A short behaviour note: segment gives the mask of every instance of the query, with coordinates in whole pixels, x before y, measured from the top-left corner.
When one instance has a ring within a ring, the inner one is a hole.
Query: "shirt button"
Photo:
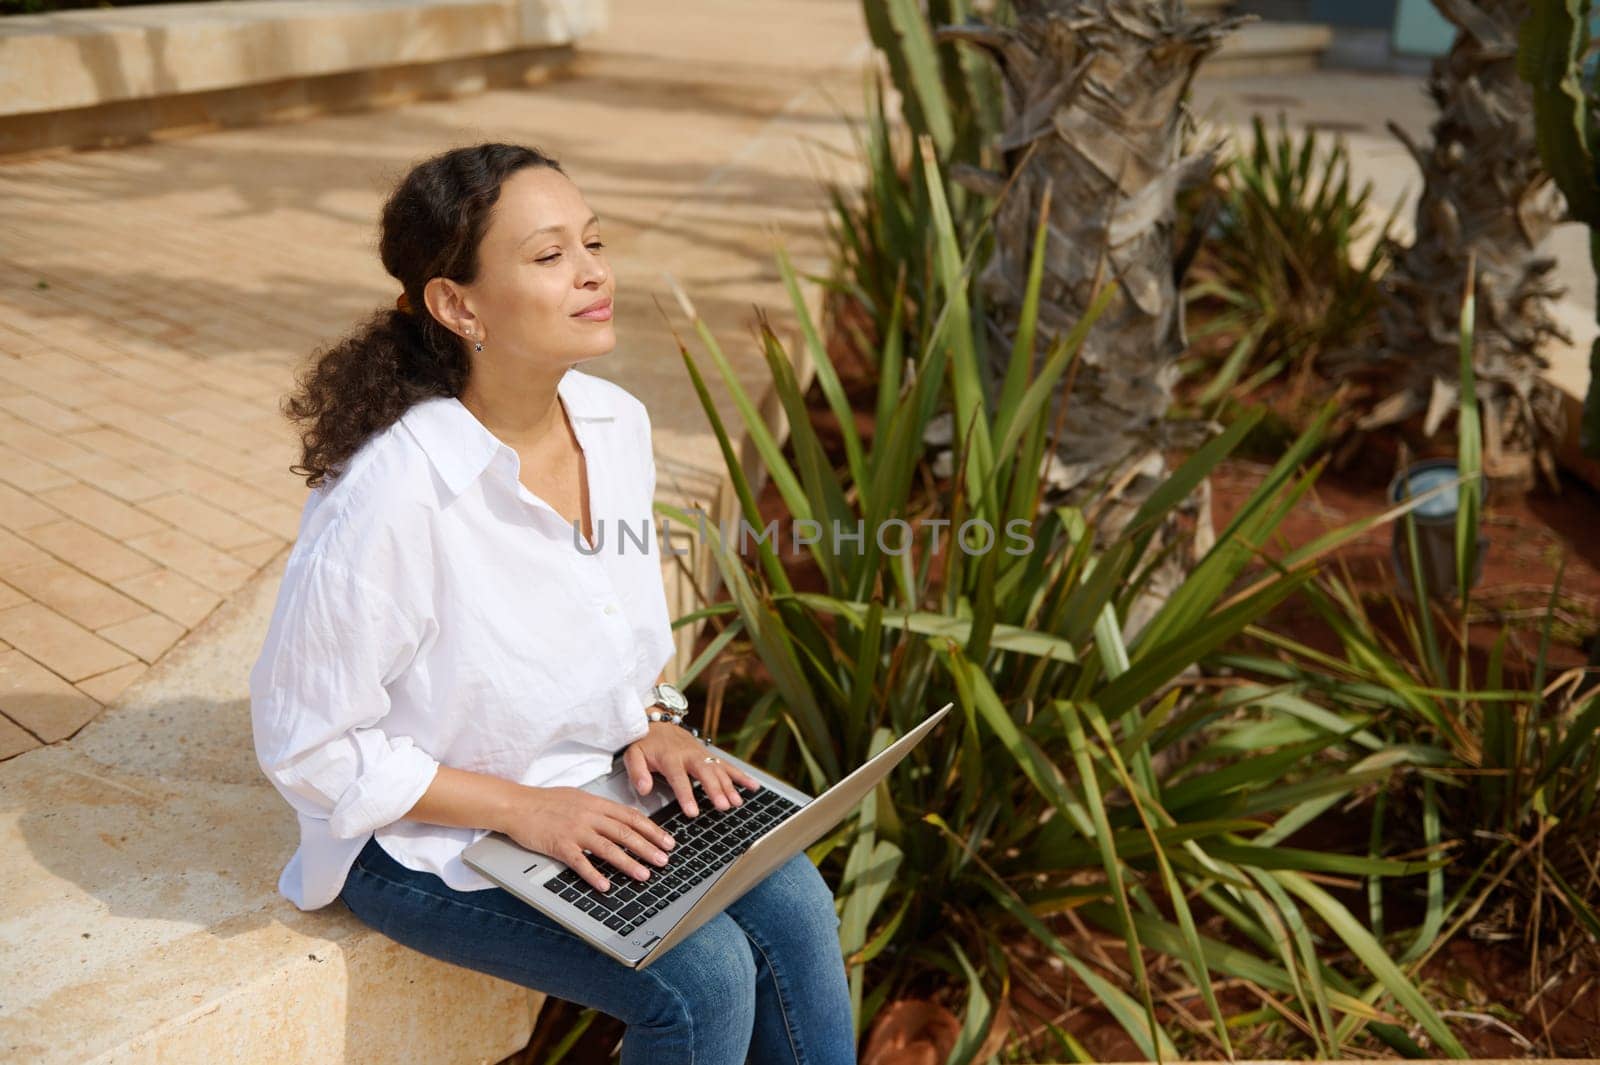
[[[615,604],[607,604],[604,608],[604,613],[608,615],[616,614],[617,608]]]

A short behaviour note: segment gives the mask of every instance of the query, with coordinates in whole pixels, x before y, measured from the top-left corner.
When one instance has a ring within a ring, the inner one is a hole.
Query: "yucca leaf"
[[[1039,308],[1039,298],[1048,233],[1051,187],[1048,181],[1042,191],[1029,262],[1029,269],[1013,342],[999,398],[996,405],[997,418],[996,433],[1004,436],[1004,425],[1010,411],[1016,408],[1031,372],[1034,358],[1034,344]],[[1009,455],[1009,449],[1003,447],[998,450],[999,455]]]
[[[1250,981],[1270,990],[1293,993],[1293,983],[1281,967],[1237,947],[1202,936],[1199,943],[1209,969],[1226,975]],[[1153,949],[1174,955],[1182,948],[1182,934],[1174,924],[1154,915],[1136,914],[1134,919],[1142,939]],[[1341,1011],[1367,1019],[1379,1019],[1385,1016],[1354,996],[1333,991],[1329,997],[1331,1004]],[[1118,931],[1116,912],[1111,905],[1102,902],[1084,905],[1080,911],[1097,925],[1110,931]]]
[[[1143,1001],[1148,1028],[1153,1038],[1159,1029],[1155,1017],[1151,986],[1130,904],[1121,861],[1115,852],[1111,828],[1108,821],[1096,771],[1090,756],[1077,707],[1070,700],[1058,699],[1051,702],[1063,726],[1084,793],[1084,804],[1093,825],[1093,837],[1098,846],[1102,863],[1119,919],[1119,931],[1126,941],[1129,964],[1135,986]]]
[[[853,410],[814,322],[785,247],[779,242],[776,249],[780,275],[788,292],[803,340],[810,354],[813,369],[819,386],[838,423],[852,480],[856,484],[867,483],[866,468]],[[791,419],[791,431],[798,431],[802,424],[809,428],[809,419],[798,421]]]
[[[732,640],[742,633],[744,625],[742,618],[735,617],[705,648],[675,680],[677,686],[686,688],[696,680],[701,672],[717,658]]]
[[[981,880],[980,884],[1047,949],[1062,961],[1075,977],[1082,981],[1135,1043],[1147,1060],[1176,1061],[1180,1055],[1166,1032],[1152,1023],[1149,1013],[1135,1000],[1082,962],[1054,934],[1007,891],[987,880]]]
[[[688,350],[680,340],[679,349],[693,386],[714,432],[743,512],[749,521],[759,521],[759,511],[752,488],[701,376]],[[763,543],[757,546],[763,569],[774,587],[782,591],[790,591],[787,575],[768,545]],[[694,521],[681,511],[677,516],[688,526],[692,526]],[[777,461],[786,470],[788,465],[779,456]],[[798,485],[793,485],[794,491],[799,494]]]
[[[1366,929],[1338,901],[1298,873],[1280,870],[1273,873],[1283,886],[1316,913],[1355,954],[1389,994],[1429,1035],[1444,1053],[1462,1059],[1469,1056],[1417,987],[1411,982]]]
[[[983,487],[991,481],[994,461],[989,434],[987,404],[979,367],[969,307],[968,284],[969,266],[963,264],[942,183],[931,164],[924,171],[936,241],[935,261],[951,322],[949,330],[949,363],[957,442],[966,447],[968,433],[972,433],[970,461],[967,468],[966,486],[968,497],[975,500],[981,497]],[[929,157],[924,143],[923,158]]]
[[[1110,716],[1120,716],[1200,658],[1219,647],[1269,611],[1310,579],[1310,571],[1287,575],[1251,596],[1220,611],[1159,646],[1149,646],[1142,642],[1126,673],[1112,679],[1098,697],[1101,706]]]
[[[994,1008],[982,985],[982,981],[956,940],[946,935],[945,940],[953,952],[964,973],[968,988],[968,997],[961,1029],[947,1059],[948,1065],[970,1065],[985,1039],[993,1019]]]
[[[1185,891],[1173,870],[1146,805],[1152,802],[1150,788],[1136,784],[1121,756],[1098,709],[1087,701],[1078,708],[1099,736],[1103,753],[1123,787],[1132,795],[1132,806],[1152,844],[1151,854],[1154,859],[1169,901],[1178,920],[1183,950],[1177,956],[1202,996],[1225,1054],[1231,1059],[1233,1051],[1224,1019],[1209,977],[1209,972]],[[1137,949],[1136,941],[1130,940],[1130,949]],[[1165,817],[1164,812],[1157,811],[1156,816]]]

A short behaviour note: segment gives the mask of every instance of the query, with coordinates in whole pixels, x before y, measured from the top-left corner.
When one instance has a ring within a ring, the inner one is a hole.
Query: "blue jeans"
[[[458,893],[431,873],[408,870],[387,854],[373,837],[358,856],[340,896],[359,920],[387,937],[431,957],[492,975],[613,1016],[626,1024],[621,1065],[854,1065],[856,1058],[852,1013],[832,892],[805,853],[798,854],[642,971],[624,966],[500,887]]]

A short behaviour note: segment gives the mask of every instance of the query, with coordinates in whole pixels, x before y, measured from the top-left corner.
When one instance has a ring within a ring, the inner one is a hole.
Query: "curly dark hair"
[[[413,167],[396,186],[382,210],[379,249],[384,269],[402,284],[411,311],[388,307],[375,312],[342,339],[313,355],[312,365],[296,377],[296,389],[280,406],[284,415],[301,424],[302,463],[289,468],[313,489],[338,474],[367,439],[394,423],[415,403],[433,396],[458,397],[467,382],[471,364],[465,341],[431,316],[421,295],[428,281],[439,276],[470,285],[479,270],[478,249],[505,179],[525,167],[547,167],[566,174],[555,159],[531,147],[496,142],[448,150]]]

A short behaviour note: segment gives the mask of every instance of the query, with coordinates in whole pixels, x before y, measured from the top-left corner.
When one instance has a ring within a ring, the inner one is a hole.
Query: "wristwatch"
[[[651,709],[646,712],[651,721],[665,721],[682,726],[689,703],[685,695],[672,684],[663,683],[652,686],[645,695],[646,706],[660,706],[661,710]],[[688,726],[684,726],[697,736],[699,731]]]

